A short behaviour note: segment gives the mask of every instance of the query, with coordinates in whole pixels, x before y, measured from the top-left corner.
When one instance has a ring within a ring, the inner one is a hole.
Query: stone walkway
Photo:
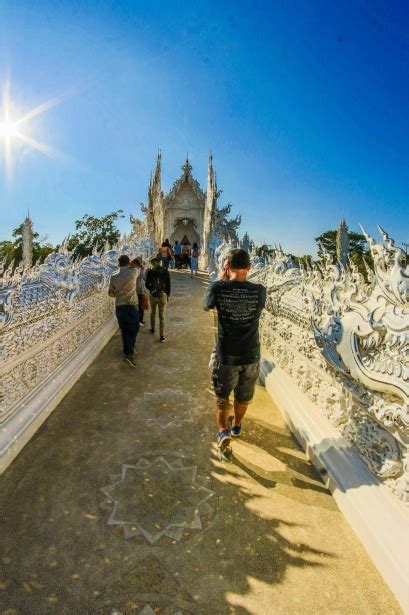
[[[214,315],[201,311],[201,298],[207,283],[203,276],[193,280],[184,272],[172,274],[173,294],[168,313],[167,343],[161,346],[145,326],[138,338],[138,369],[134,370],[121,360],[119,335],[115,336],[1,478],[1,534],[0,613],[7,614],[178,614],[349,614],[401,613],[401,610],[294,439],[264,389],[260,386],[245,425],[242,441],[234,442],[235,462],[222,465],[215,456],[215,432],[207,364],[214,341]]]

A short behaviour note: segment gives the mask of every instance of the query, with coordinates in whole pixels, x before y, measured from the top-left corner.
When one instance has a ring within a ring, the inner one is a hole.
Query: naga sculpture
[[[378,243],[366,233],[374,263],[374,272],[368,268],[368,283],[352,261],[348,268],[334,262],[326,255],[322,264],[299,269],[281,249],[275,251],[264,267],[259,263],[251,278],[264,283],[268,291],[268,305],[262,319],[262,339],[265,350],[293,381],[322,411],[343,436],[354,445],[371,471],[387,484],[402,501],[409,502],[409,269],[404,252],[397,247],[385,231],[381,230],[382,242]]]
[[[228,203],[225,207],[215,209],[213,224],[213,232],[220,240],[224,240],[227,242],[231,242],[237,245],[239,244],[239,238],[237,232],[241,222],[241,216],[239,215],[232,219],[228,219],[231,212],[232,204]]]
[[[131,213],[130,218],[130,222],[132,226],[132,231],[131,235],[134,240],[139,240],[147,236],[150,230],[154,231],[152,227],[152,229],[149,228],[152,226],[152,221],[147,214],[149,213],[145,205],[142,202],[140,205],[142,213],[146,215],[144,220],[134,217]]]
[[[63,242],[58,253],[49,254],[42,265],[35,265],[29,269],[7,267],[3,261],[0,285],[0,429],[23,408],[25,398],[50,377],[56,369],[74,353],[82,344],[86,344],[92,336],[113,314],[112,300],[107,296],[106,288],[111,274],[116,267],[118,256],[122,253],[148,258],[153,252],[153,242],[145,236],[137,241],[124,241],[112,250],[107,244],[99,254],[95,249],[93,254],[81,260],[74,257],[68,250],[68,239]]]

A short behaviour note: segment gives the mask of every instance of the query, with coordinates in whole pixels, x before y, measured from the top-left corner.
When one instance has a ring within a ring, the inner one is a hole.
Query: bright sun
[[[17,127],[15,123],[8,119],[0,123],[0,137],[9,138],[16,137],[18,134]]]
[[[32,109],[24,115],[13,121],[10,117],[10,108],[12,104],[9,92],[9,83],[7,79],[3,84],[2,107],[0,104],[0,141],[4,147],[4,153],[6,172],[7,176],[11,177],[12,165],[12,151],[13,147],[17,146],[17,141],[23,142],[33,148],[47,155],[52,156],[58,153],[47,145],[36,140],[23,132],[24,124],[28,123],[31,119],[43,113],[61,102],[64,97],[58,97],[47,101]]]

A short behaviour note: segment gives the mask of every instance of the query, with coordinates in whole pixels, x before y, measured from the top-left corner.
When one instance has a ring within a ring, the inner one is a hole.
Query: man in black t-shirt
[[[222,278],[210,286],[204,302],[205,309],[217,308],[218,318],[218,336],[212,375],[213,385],[216,396],[216,417],[218,428],[217,442],[220,458],[228,459],[231,452],[229,445],[232,437],[238,437],[241,433],[241,422],[252,399],[259,374],[260,351],[259,330],[259,319],[266,302],[266,290],[264,286],[246,281],[250,266],[249,254],[243,249],[234,249],[229,252]],[[234,416],[228,416],[229,396],[234,390]]]

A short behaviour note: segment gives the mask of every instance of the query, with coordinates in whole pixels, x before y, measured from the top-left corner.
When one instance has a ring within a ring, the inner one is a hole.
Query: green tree
[[[299,256],[291,255],[293,261],[302,266],[305,267],[309,266],[312,267],[314,261],[313,260],[311,255],[307,255]]]
[[[324,253],[327,253],[334,257],[336,256],[336,242],[337,230],[328,230],[323,233],[319,236],[314,239],[318,245],[318,249],[317,253],[319,258],[321,259],[324,257]]]
[[[349,246],[349,254],[352,261],[357,265],[360,272],[367,276],[367,272],[364,260],[373,270],[373,260],[364,235],[361,233],[351,231],[348,232]],[[318,245],[318,250],[317,252],[320,259],[323,259],[324,255],[324,251],[336,259],[336,244],[337,230],[329,230],[314,239]]]
[[[49,254],[53,252],[55,248],[48,242],[41,245],[37,243],[33,244],[33,263],[43,263],[45,259]]]
[[[79,220],[75,220],[75,227],[77,232],[71,236],[68,242],[68,249],[74,252],[74,255],[84,257],[92,254],[93,248],[102,249],[107,241],[111,247],[117,243],[120,237],[120,232],[115,223],[119,218],[124,218],[123,211],[120,209],[100,218],[86,214]]]
[[[15,251],[14,243],[12,241],[6,240],[2,240],[4,241],[0,241],[0,257],[1,263],[6,256],[6,267],[13,260]]]
[[[336,244],[337,230],[329,230],[314,238],[318,245],[318,256],[322,259],[324,255],[324,251],[334,257],[336,257]],[[368,253],[368,248],[365,236],[361,233],[357,233],[352,231],[348,232],[349,246],[349,255],[358,254],[362,256]]]
[[[23,252],[23,223],[16,228],[12,232],[13,241],[6,240],[0,242],[0,256],[1,260],[7,255],[6,264],[9,265],[14,260],[14,265],[18,266],[22,260]],[[54,249],[52,245],[46,241],[46,238],[40,238],[38,233],[34,231],[33,234],[33,263],[43,262],[47,255],[51,253]]]

